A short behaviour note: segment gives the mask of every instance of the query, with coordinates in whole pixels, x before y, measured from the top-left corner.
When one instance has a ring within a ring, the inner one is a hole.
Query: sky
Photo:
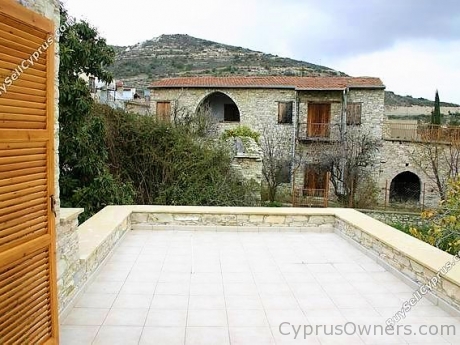
[[[369,76],[380,77],[389,90],[404,95],[434,99],[435,91],[439,90],[441,101],[460,103],[460,0],[454,0],[233,0],[229,1],[217,0],[63,0],[64,5],[72,16],[85,20],[97,28],[101,36],[106,38],[109,44],[128,46],[165,34],[186,34],[196,37],[323,65],[346,73],[353,76]]]

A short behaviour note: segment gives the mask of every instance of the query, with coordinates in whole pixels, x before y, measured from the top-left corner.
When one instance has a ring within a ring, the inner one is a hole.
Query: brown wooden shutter
[[[156,111],[157,119],[163,121],[168,122],[170,121],[171,113],[171,103],[169,102],[157,102],[156,107]]]
[[[331,104],[327,103],[323,104],[313,103],[309,103],[308,106],[307,131],[307,135],[310,137],[329,137],[330,117],[331,108]]]
[[[42,49],[42,53],[34,65],[22,71],[19,67],[24,59],[28,59],[46,42],[49,37],[53,38],[53,22],[25,8],[13,0],[0,0],[0,86],[11,83],[5,92],[0,89],[0,306],[0,344],[58,344],[58,324],[54,218],[51,202],[54,191],[54,45]],[[18,76],[16,81],[10,79],[15,70]]]
[[[362,104],[363,103],[348,103],[347,106],[347,125],[359,125],[361,124]]]

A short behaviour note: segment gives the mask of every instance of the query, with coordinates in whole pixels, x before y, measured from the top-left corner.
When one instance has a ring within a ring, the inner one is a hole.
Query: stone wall
[[[406,171],[411,172],[419,177],[421,184],[421,193],[419,203],[431,208],[437,208],[440,198],[434,177],[431,173],[431,167],[428,159],[422,159],[424,149],[420,143],[416,143],[399,141],[383,141],[381,149],[381,161],[379,173],[379,183],[380,195],[379,199],[383,203],[385,199],[385,188],[390,189],[392,180],[399,174]],[[416,164],[414,160],[424,162],[423,166]],[[390,197],[388,191],[387,199]],[[426,193],[423,195],[423,190]]]
[[[386,224],[391,225],[395,224],[414,225],[422,225],[423,223],[421,217],[421,213],[414,213],[391,211],[369,210],[358,210],[361,212],[369,216]]]
[[[315,215],[304,215],[276,214],[276,210],[268,209],[266,214],[261,213],[263,208],[256,210],[259,212],[252,214],[215,213],[209,214],[205,212],[206,208],[204,206],[203,213],[183,213],[177,212],[172,213],[150,212],[133,212],[131,216],[132,230],[159,230],[174,229],[178,226],[186,226],[190,230],[213,231],[231,231],[254,232],[276,232],[284,230],[289,231],[314,232],[329,232],[333,231],[333,225],[335,221],[334,216],[321,214]]]
[[[237,88],[215,89],[189,88],[191,89],[155,89],[151,90],[152,109],[155,116],[156,101],[171,101],[172,112],[180,115],[185,112],[194,113],[206,97],[214,92],[220,92],[230,97],[236,104],[240,112],[240,123],[220,123],[219,126],[221,131],[239,126],[247,126],[263,135],[264,130],[273,131],[282,141],[286,146],[288,150],[292,147],[292,139],[294,135],[294,126],[291,124],[278,124],[278,102],[296,102],[296,94],[294,90],[278,89],[245,89]],[[295,106],[293,106],[293,112],[295,113]]]
[[[57,248],[56,252],[57,268],[58,303],[59,310],[63,310],[67,306],[81,284],[79,247],[78,228],[78,215],[82,213],[84,209],[69,209],[63,208],[61,211],[60,225],[57,229]]]
[[[56,255],[57,261],[58,306],[60,315],[64,317],[79,293],[83,291],[86,283],[93,277],[95,273],[125,233],[131,229],[131,225],[129,216],[130,212],[118,212],[116,215],[110,214],[110,209],[103,210],[82,224],[78,225],[78,215],[83,212],[83,209],[76,209],[62,208],[60,224],[57,230],[57,251]]]

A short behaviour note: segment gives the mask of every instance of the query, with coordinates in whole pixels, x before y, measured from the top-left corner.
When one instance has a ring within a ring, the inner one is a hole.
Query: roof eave
[[[351,85],[347,87],[350,89],[386,89],[386,86],[384,85]]]
[[[295,86],[285,85],[161,85],[157,86],[153,85],[148,87],[148,89],[161,89],[168,88],[172,89],[172,88],[176,89],[189,88],[211,88],[216,89],[218,88],[223,89],[227,89],[231,88],[235,89],[290,89],[295,90]]]
[[[327,88],[296,88],[296,91],[342,91],[346,89],[347,88],[329,88],[325,87]]]

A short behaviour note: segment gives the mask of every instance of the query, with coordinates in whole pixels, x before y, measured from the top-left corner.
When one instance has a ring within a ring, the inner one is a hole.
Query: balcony
[[[297,139],[301,141],[333,141],[338,140],[340,136],[340,132],[339,125],[331,123],[300,123],[298,126],[298,130]]]
[[[383,130],[383,139],[388,140],[408,141],[415,142],[428,142],[449,143],[460,142],[460,127],[454,126],[447,126],[427,124],[421,124],[414,121],[402,121],[398,122],[394,121],[388,121],[384,123]]]
[[[331,323],[330,315],[338,325],[347,322],[385,326],[385,320],[394,315],[419,287],[420,282],[427,282],[452,256],[354,210],[348,209],[250,208],[143,206],[109,206],[79,227],[80,262],[85,269],[90,269],[86,287],[61,315],[61,344],[219,344],[292,343],[294,335],[282,322],[297,325]],[[459,305],[460,267],[454,267],[443,276],[443,282],[411,310],[404,322],[417,331],[417,324],[436,324],[453,325],[460,330],[459,312],[454,306]],[[427,343],[453,343],[458,335],[427,335],[422,339]],[[303,338],[304,343],[329,343],[329,337],[321,333]],[[382,339],[380,335],[370,336],[352,343],[371,344]],[[350,343],[350,336],[336,335],[332,343]],[[421,340],[418,335],[406,335],[403,343],[412,343]],[[71,273],[72,279],[83,277]],[[100,249],[108,250],[103,256]]]

